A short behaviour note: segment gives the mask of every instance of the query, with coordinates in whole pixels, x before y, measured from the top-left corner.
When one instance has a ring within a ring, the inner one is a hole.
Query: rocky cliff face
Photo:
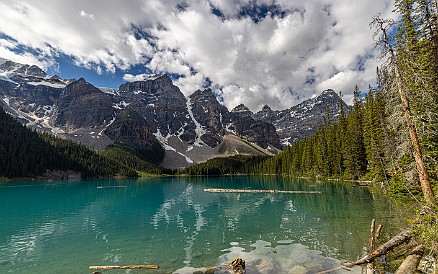
[[[51,109],[53,105],[59,97],[62,90],[67,84],[56,76],[49,76],[37,66],[24,65],[0,58],[0,99],[3,99],[4,104],[7,111],[14,115],[24,123],[28,125],[37,127],[42,122],[51,114]]]
[[[238,136],[263,148],[266,149],[271,145],[277,148],[281,148],[280,140],[273,125],[265,121],[257,120],[252,117],[252,113],[245,105],[241,104],[234,108],[230,113],[226,107],[219,103],[210,89],[202,90],[198,90],[190,96],[190,100],[194,117],[200,124],[204,130],[201,140],[210,146],[215,147],[220,144],[226,132],[232,132]]]
[[[280,149],[281,147],[279,136],[277,134],[274,125],[266,121],[261,120],[253,117],[253,113],[244,105],[240,104],[232,110],[230,115],[232,124],[229,128],[233,130],[237,135],[245,139],[250,142],[255,143],[261,147],[266,149],[270,145]]]
[[[199,124],[203,131],[200,140],[209,146],[214,148],[222,142],[223,137],[226,133],[225,129],[225,125],[229,120],[229,113],[226,107],[220,104],[210,89],[198,90],[189,96],[189,105],[194,118]]]
[[[104,93],[82,78],[66,86],[59,97],[54,104],[53,111],[50,121],[54,126],[64,129],[68,132],[83,128],[102,126],[113,119],[114,113],[112,100],[109,95]]]
[[[164,156],[164,151],[155,137],[151,128],[142,116],[132,109],[127,108],[119,111],[114,119],[103,132],[118,144],[130,147],[135,149],[140,157],[145,160],[149,160],[155,162],[161,162]]]
[[[299,140],[316,132],[317,127],[322,123],[328,119],[336,120],[340,112],[341,106],[342,105],[345,111],[348,112],[348,107],[345,103],[334,91],[329,89],[322,92],[320,95],[305,101],[295,106],[285,110],[279,111],[274,111],[268,106],[264,106],[262,110],[253,115],[254,118],[274,124],[283,145],[287,145]]]
[[[196,126],[189,112],[186,99],[180,91],[178,87],[174,86],[170,78],[165,75],[160,75],[148,80],[122,84],[119,89],[120,95],[117,99],[120,106],[130,108],[141,114],[150,126],[153,132],[159,132],[161,136],[176,135],[182,140],[189,143],[195,142],[196,136],[195,130]]]

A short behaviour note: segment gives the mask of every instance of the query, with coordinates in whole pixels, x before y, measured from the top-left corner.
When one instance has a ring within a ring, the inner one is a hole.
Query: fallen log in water
[[[262,190],[242,189],[224,189],[212,188],[208,188],[203,190],[206,192],[219,193],[291,193],[310,194],[322,194],[322,192],[320,191],[306,191],[278,190]]]
[[[345,266],[350,267],[357,265],[359,265],[372,262],[373,261],[377,258],[385,254],[389,251],[393,249],[403,243],[407,241],[411,238],[411,232],[413,231],[414,227],[415,226],[410,226],[389,240],[389,241],[382,245],[372,252],[368,254],[364,257],[355,262],[351,263],[345,264]]]
[[[156,265],[128,265],[126,266],[89,266],[89,269],[157,269],[160,267]]]

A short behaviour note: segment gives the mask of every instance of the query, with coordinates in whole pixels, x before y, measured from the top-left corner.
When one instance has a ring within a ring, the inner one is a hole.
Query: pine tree
[[[382,56],[389,56],[389,64],[386,68],[393,77],[403,108],[403,113],[409,133],[413,149],[413,153],[419,176],[420,183],[424,198],[428,204],[434,204],[434,196],[428,171],[424,159],[421,145],[417,129],[417,121],[415,116],[415,112],[411,107],[412,101],[415,101],[415,97],[410,92],[410,87],[415,85],[411,85],[406,73],[409,71],[408,66],[411,49],[415,50],[418,46],[417,40],[419,36],[415,32],[414,19],[411,17],[412,13],[413,1],[409,0],[397,1],[397,7],[402,15],[402,27],[400,27],[400,33],[397,42],[397,55],[394,46],[393,38],[388,34],[388,30],[396,24],[391,20],[384,20],[377,16],[373,18],[372,25],[377,29],[376,34],[377,39],[376,44],[382,48]],[[417,79],[412,82],[417,82]]]
[[[363,106],[359,102],[357,98],[354,99],[356,103],[347,118],[347,124],[345,141],[344,162],[345,168],[345,172],[346,176],[353,179],[357,179],[364,175],[366,169],[366,165],[365,148],[363,141],[362,122],[362,112]]]
[[[385,138],[384,134],[385,120],[385,104],[381,92],[380,92],[369,87],[369,92],[366,98],[365,108],[364,112],[363,131],[364,140],[366,155],[368,166],[367,168],[372,178],[382,180],[385,176],[386,170],[385,147],[384,142]]]

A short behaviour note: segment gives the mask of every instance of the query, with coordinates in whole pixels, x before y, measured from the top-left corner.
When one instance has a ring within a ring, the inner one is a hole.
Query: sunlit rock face
[[[210,89],[202,90],[198,90],[189,97],[194,118],[198,121],[205,131],[202,136],[201,140],[211,147],[215,147],[221,143],[224,135],[229,131],[243,138],[248,141],[256,144],[263,148],[266,148],[271,145],[277,148],[281,148],[280,142],[274,126],[268,122],[255,119],[252,117],[252,113],[245,105],[241,104],[230,111],[224,106],[220,104]]]

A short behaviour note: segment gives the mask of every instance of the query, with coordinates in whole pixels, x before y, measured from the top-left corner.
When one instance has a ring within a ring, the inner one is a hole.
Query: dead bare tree
[[[376,39],[376,46],[381,47],[382,51],[382,57],[389,55],[389,67],[393,73],[403,108],[403,113],[408,129],[413,148],[413,153],[418,171],[421,188],[425,201],[430,205],[435,205],[435,199],[431,185],[431,183],[427,169],[424,161],[420,143],[417,132],[415,122],[410,106],[407,89],[402,77],[393,44],[388,35],[388,30],[396,23],[391,19],[383,19],[378,15],[373,17],[371,24],[372,27],[376,28],[376,31],[374,35]]]

